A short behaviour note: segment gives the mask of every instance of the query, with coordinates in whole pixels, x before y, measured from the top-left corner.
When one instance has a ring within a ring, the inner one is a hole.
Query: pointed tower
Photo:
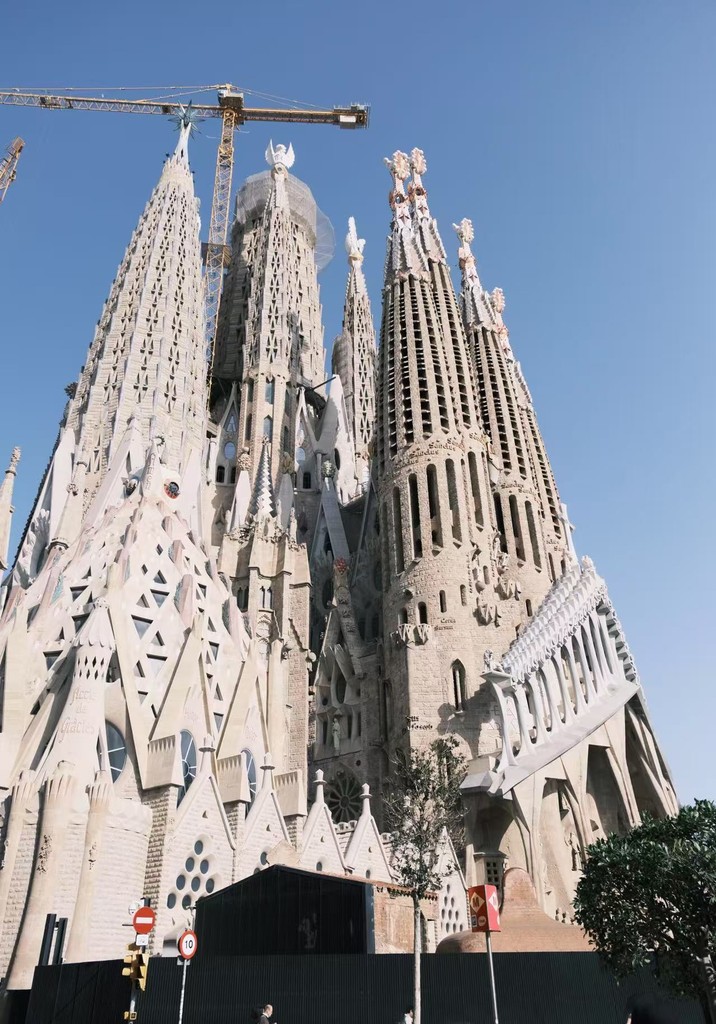
[[[4,480],[0,486],[0,571],[4,572],[8,567],[8,554],[13,510],[12,501],[15,477],[21,453],[19,448],[14,448],[12,452],[10,462],[5,474]]]
[[[317,270],[326,253],[321,251],[330,228],[306,185],[289,173],[295,159],[292,147],[270,144],[265,154],[270,170],[249,178],[238,192],[232,238],[232,257],[224,291],[214,367],[211,416],[219,426],[213,470],[216,484],[215,519],[232,501],[232,486],[242,451],[248,455],[247,466],[252,487],[262,458],[263,438],[268,436],[271,477],[278,495],[284,474],[293,475],[300,460],[301,485],[307,472],[305,448],[298,457],[297,435],[306,436],[300,425],[303,390],[323,382],[325,358]],[[319,491],[318,464],[312,473],[309,491]],[[310,397],[322,405],[325,399]]]
[[[377,450],[383,572],[385,659],[384,700],[393,704],[384,717],[392,723],[388,743],[396,743],[406,720],[411,723],[410,741],[423,743],[434,726],[437,709],[477,747],[480,730],[490,717],[489,709],[462,721],[468,701],[480,703],[480,691],[485,691],[478,667],[494,637],[478,629],[480,607],[494,630],[501,617],[494,609],[498,572],[493,558],[495,531],[487,462],[487,438],[478,415],[470,354],[440,236],[429,210],[422,178],[426,168],[422,151],[414,150],[409,158],[398,151],[388,163],[394,186],[390,198],[393,216],[387,251],[378,390]],[[406,193],[405,184],[412,170],[412,180]]]
[[[529,390],[511,349],[507,328],[503,322],[504,294],[500,288],[489,294],[482,288],[471,246],[474,236],[472,223],[466,219],[454,226],[460,240],[459,262],[462,273],[461,301],[465,326],[474,362],[481,418],[490,439],[495,508],[502,552],[518,562],[525,601],[533,608],[541,601],[550,585],[565,569],[572,556],[561,507],[549,460],[539,430]]]
[[[349,263],[349,271],[344,308],[343,330],[334,343],[332,357],[332,371],[339,378],[342,391],[342,406],[340,411],[345,417],[344,431],[347,454],[351,454],[356,480],[362,491],[367,487],[370,457],[375,425],[375,359],[376,353],[375,332],[365,278],[362,270],[364,241],[358,238],[354,219],[350,218],[345,244]],[[338,465],[337,469],[340,477],[342,467]]]
[[[162,463],[180,478],[192,477],[192,501],[195,507],[205,432],[205,403],[206,358],[203,334],[203,296],[199,235],[199,206],[188,161],[189,124],[182,124],[175,152],[167,161],[131,239],[98,322],[88,356],[77,383],[69,389],[70,398],[55,449],[21,545],[17,577],[23,585],[34,578],[53,543],[65,547],[75,539],[84,517],[94,504],[98,508],[122,495],[123,481],[142,469],[150,441],[160,447]],[[198,526],[198,518],[182,498],[183,511]]]

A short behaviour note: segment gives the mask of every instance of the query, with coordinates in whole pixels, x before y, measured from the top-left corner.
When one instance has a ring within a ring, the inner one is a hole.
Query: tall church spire
[[[89,354],[66,419],[88,457],[87,487],[90,495],[100,483],[109,461],[121,442],[131,418],[139,429],[143,449],[151,438],[163,438],[164,461],[181,471],[190,447],[201,447],[204,430],[205,345],[203,340],[201,263],[199,237],[199,206],[188,161],[188,139],[191,125],[181,124],[175,152],[166,161],[159,180],[135,230],[101,316]]]
[[[354,443],[357,478],[362,479],[362,467],[367,467],[369,460],[369,448],[373,437],[375,414],[375,365],[376,343],[369,297],[362,268],[364,240],[358,238],[355,222],[351,216],[348,222],[348,232],[345,242],[349,265],[349,271],[344,309],[342,334],[334,341],[332,360],[333,373],[338,375],[342,386],[348,430]]]
[[[130,241],[101,314],[85,364],[71,394],[54,454],[24,536],[17,576],[23,583],[34,577],[48,547],[54,541],[65,546],[76,538],[66,532],[70,522],[75,533],[97,497],[102,502],[122,495],[122,480],[141,470],[151,441],[161,446],[162,462],[181,477],[194,465],[191,476],[197,476],[205,432],[206,355],[203,328],[203,292],[199,236],[199,206],[188,161],[189,124],[182,124],[176,149],[167,161]],[[69,494],[80,514],[63,515]]]
[[[12,500],[15,477],[21,453],[17,446],[12,452],[9,465],[5,473],[5,477],[0,487],[0,570],[5,571],[8,567],[8,552],[13,511]]]
[[[237,390],[238,444],[232,462],[223,463],[223,483],[228,484],[242,446],[249,454],[251,481],[255,481],[263,449],[263,436],[269,437],[271,476],[277,488],[286,463],[295,459],[299,388],[316,385],[324,379],[324,352],[317,275],[321,227],[325,220],[306,185],[290,173],[295,157],[292,146],[270,143],[265,153],[269,170],[249,178],[238,192],[232,240],[232,259],[224,289],[213,374],[212,413],[215,422],[221,423],[235,384]],[[225,451],[224,431],[219,439],[219,452]],[[215,481],[222,484],[220,472]]]
[[[490,295],[482,288],[471,246],[474,236],[471,220],[464,219],[454,227],[461,242],[458,255],[462,276],[461,300],[464,322],[474,363],[481,420],[491,439],[496,482],[495,500],[502,550],[540,571],[547,565],[550,581],[560,574],[570,547],[564,531],[560,502],[551,468],[537,423],[530,394],[510,345],[508,331],[502,316],[505,304],[503,291],[497,287]],[[532,601],[543,597],[546,584],[543,577],[536,576],[537,590],[529,593]]]

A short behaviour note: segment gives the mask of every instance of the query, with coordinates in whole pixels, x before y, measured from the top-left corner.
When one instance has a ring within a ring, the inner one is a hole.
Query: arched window
[[[439,508],[438,487],[436,467],[432,464],[427,467],[427,483],[430,523],[431,525],[431,537],[433,545],[437,547],[442,547],[443,542]]]
[[[304,472],[302,475],[302,488],[306,490],[311,489],[312,484],[310,472]]]
[[[251,802],[252,804],[254,800],[257,792],[257,773],[255,760],[251,751],[244,748],[241,752],[245,759]]]
[[[180,803],[196,776],[197,768],[197,758],[196,745],[193,737],[191,733],[187,731],[181,731],[180,736],[180,743],[181,763],[183,782],[183,787],[180,789],[177,802]]]
[[[527,520],[529,537],[532,550],[534,564],[537,569],[541,569],[542,566],[538,540],[533,510],[531,502],[525,501],[525,511]]]
[[[460,594],[461,602],[462,606],[467,606],[468,601],[467,600],[467,589],[465,585],[460,585]]]
[[[428,620],[427,606],[424,602],[420,602],[417,607],[418,613],[418,622],[422,624],[427,624]]]
[[[270,416],[265,416],[263,423],[263,435],[266,437],[271,438],[273,433],[273,418]]]
[[[116,781],[120,775],[126,762],[127,754],[127,748],[124,738],[119,730],[115,726],[108,722],[106,722],[107,753],[112,782]]]
[[[230,481],[228,481],[232,484],[236,484],[236,467],[235,465],[231,467],[230,472]]]
[[[514,538],[517,557],[520,561],[525,561],[525,551],[519,512],[516,497],[512,494],[509,498],[509,505],[512,530]]]
[[[465,710],[466,696],[466,683],[464,667],[460,661],[455,661],[451,667],[454,705],[456,711],[461,712]]]
[[[265,401],[269,404],[273,404],[275,396],[275,382],[271,379],[267,379],[265,383]]]
[[[407,624],[408,620],[408,612],[406,608],[401,608],[398,614],[399,624]]]
[[[454,541],[462,542],[461,523],[459,505],[456,474],[453,460],[449,459],[446,462],[446,470],[448,489],[449,506],[451,514],[452,526],[452,534]]]
[[[250,440],[252,432],[252,415],[250,414],[246,416],[245,427],[245,440]]]
[[[447,613],[447,604],[446,593],[443,589],[439,593],[439,601],[440,609],[441,613]]]
[[[412,541],[413,549],[413,559],[420,559],[423,553],[422,546],[420,516],[419,497],[418,493],[417,478],[415,474],[410,474],[408,482]]]
[[[339,470],[341,465],[340,455],[337,449],[334,449],[334,463],[336,470]]]
[[[222,465],[217,465],[216,470],[216,483],[225,483],[225,467]]]
[[[402,517],[400,493],[397,487],[393,490],[393,518],[396,572],[398,575],[404,571],[404,556],[402,530]]]

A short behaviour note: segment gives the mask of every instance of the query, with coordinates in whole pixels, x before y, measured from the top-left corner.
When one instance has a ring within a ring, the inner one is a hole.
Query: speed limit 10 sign
[[[180,956],[185,960],[189,960],[193,958],[197,951],[198,945],[197,937],[195,932],[191,930],[185,930],[180,936],[178,940],[178,951]]]

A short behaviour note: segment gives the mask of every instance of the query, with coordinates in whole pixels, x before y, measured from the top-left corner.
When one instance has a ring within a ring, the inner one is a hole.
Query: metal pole
[[[493,959],[492,955],[491,936],[489,927],[485,933],[491,991],[493,1014],[493,1024],[499,1024],[496,994]]]
[[[133,1015],[136,1011],[137,990],[136,981],[132,981],[131,985],[130,1006],[129,1012],[130,1014],[130,1021],[134,1019]]]
[[[184,1003],[186,979],[186,971],[188,963],[187,959],[183,959],[182,975],[182,979],[179,1010],[178,1024],[182,1024]]]

